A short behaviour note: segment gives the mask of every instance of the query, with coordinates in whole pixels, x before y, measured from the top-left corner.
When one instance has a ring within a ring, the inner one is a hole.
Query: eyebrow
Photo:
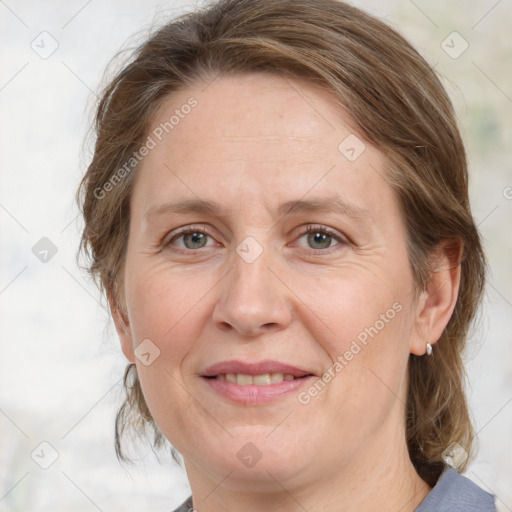
[[[285,202],[279,205],[275,212],[275,216],[280,218],[288,214],[304,212],[322,212],[339,214],[358,219],[374,219],[369,211],[350,202],[339,197],[327,197],[323,198],[304,200],[294,200]],[[148,219],[164,215],[175,214],[200,213],[209,213],[217,216],[222,214],[224,209],[222,205],[213,201],[204,200],[191,198],[173,202],[161,204],[149,209],[145,215]]]

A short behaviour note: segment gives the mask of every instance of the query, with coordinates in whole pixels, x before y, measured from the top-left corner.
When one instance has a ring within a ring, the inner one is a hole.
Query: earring
[[[433,352],[433,350],[431,344],[427,342],[426,347],[426,351],[428,356],[431,356]]]

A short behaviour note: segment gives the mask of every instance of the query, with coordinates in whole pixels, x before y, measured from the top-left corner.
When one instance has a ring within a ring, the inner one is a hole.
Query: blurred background
[[[132,467],[120,465],[115,456],[113,428],[115,413],[122,399],[121,379],[126,362],[102,300],[91,281],[78,269],[75,258],[81,225],[73,195],[90,158],[90,146],[82,147],[105,66],[119,49],[141,42],[153,28],[201,2],[110,0],[0,0],[0,315],[0,512],[111,511],[173,511],[190,493],[185,472],[163,451],[159,463],[148,446],[136,445],[132,451],[141,461]],[[352,3],[386,20],[408,38],[439,73],[455,105],[469,153],[473,212],[484,240],[491,270],[479,327],[472,336],[467,353],[468,393],[478,436],[479,454],[465,475],[487,491],[496,494],[499,512],[512,511],[512,239],[510,232],[512,221],[512,80],[512,3],[507,0],[429,0],[360,0]]]

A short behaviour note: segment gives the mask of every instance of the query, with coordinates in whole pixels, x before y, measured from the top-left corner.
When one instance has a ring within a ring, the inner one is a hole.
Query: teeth
[[[269,385],[271,382],[271,375],[269,374],[263,374],[265,375],[261,375],[253,376],[252,378],[253,384],[258,385]]]
[[[274,383],[278,383],[284,380],[284,375],[280,373],[272,373],[271,376],[271,382]]]
[[[237,384],[242,385],[248,385],[253,383],[253,379],[252,376],[243,374],[236,374],[236,380]]]
[[[279,383],[283,381],[295,380],[294,376],[290,374],[276,373],[257,375],[253,376],[245,374],[239,374],[227,373],[229,374],[215,376],[217,380],[224,380],[231,383],[236,383],[240,385],[269,385],[275,383]]]

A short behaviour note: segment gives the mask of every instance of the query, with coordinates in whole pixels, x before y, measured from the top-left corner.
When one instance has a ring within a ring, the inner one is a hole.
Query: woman
[[[289,511],[494,511],[493,497],[459,474],[471,459],[474,436],[463,386],[462,350],[484,286],[485,259],[468,201],[466,157],[450,101],[430,66],[399,34],[377,19],[349,5],[332,0],[224,0],[168,23],[140,47],[134,58],[107,86],[97,110],[95,152],[78,194],[85,221],[81,247],[91,256],[90,270],[106,293],[124,354],[130,363],[125,374],[126,399],[116,420],[116,451],[125,460],[121,442],[128,428],[154,428],[156,447],[167,439],[183,458],[193,495],[176,511],[272,510]]]

